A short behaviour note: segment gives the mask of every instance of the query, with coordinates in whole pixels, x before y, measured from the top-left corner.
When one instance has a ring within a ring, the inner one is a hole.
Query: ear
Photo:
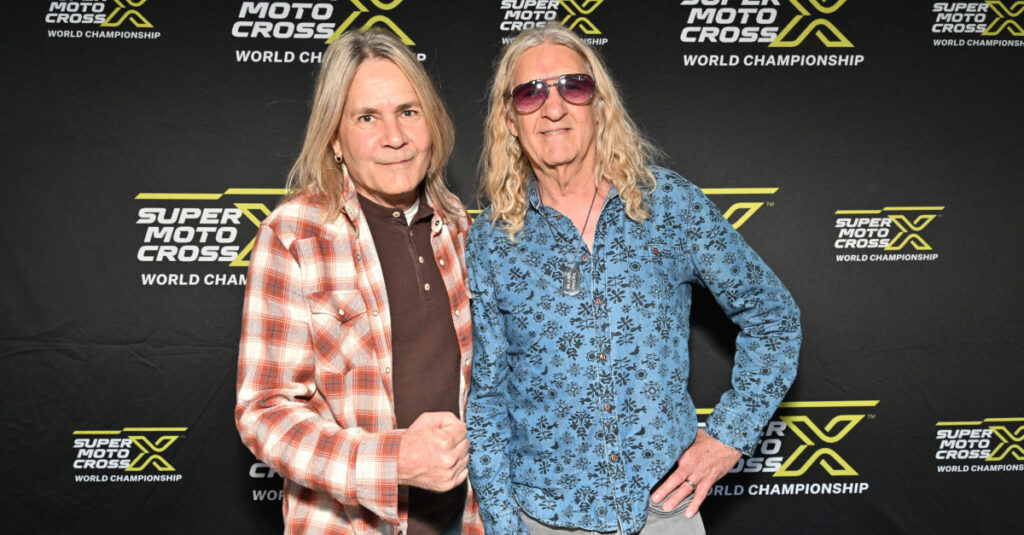
[[[343,154],[340,142],[336,135],[331,138],[331,145],[335,155]]]
[[[519,134],[518,129],[513,116],[514,113],[510,108],[507,112],[505,119],[506,119],[506,125],[509,131],[512,136],[518,138]]]

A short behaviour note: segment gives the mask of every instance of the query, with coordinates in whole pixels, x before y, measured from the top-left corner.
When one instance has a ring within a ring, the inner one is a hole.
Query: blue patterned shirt
[[[591,253],[570,219],[540,203],[532,182],[524,227],[513,243],[485,210],[471,228],[467,243],[475,355],[466,416],[471,447],[470,478],[479,498],[486,532],[497,535],[527,532],[518,515],[519,509],[549,525],[599,531],[637,532],[644,526],[650,493],[694,439],[698,428],[695,408],[686,388],[689,376],[689,322],[692,285],[706,286],[730,319],[740,327],[731,386],[706,422],[708,434],[748,455],[795,377],[801,336],[798,308],[781,282],[697,187],[669,170],[652,167],[659,185],[647,196],[652,215],[641,224],[628,218],[615,188],[611,188],[599,216]],[[563,269],[576,262],[582,275],[578,295],[565,295],[562,287]]]

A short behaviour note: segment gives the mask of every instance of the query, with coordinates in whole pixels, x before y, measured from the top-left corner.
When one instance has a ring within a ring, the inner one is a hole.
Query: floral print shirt
[[[694,439],[698,428],[695,406],[688,393],[691,290],[696,284],[707,288],[731,320],[739,326],[731,389],[723,394],[705,428],[716,439],[749,455],[755,447],[761,431],[794,381],[801,338],[798,308],[782,283],[697,187],[668,169],[653,168],[658,187],[646,197],[652,214],[642,223],[629,219],[615,188],[611,189],[599,214],[592,251],[569,219],[540,203],[532,182],[524,227],[513,242],[490,217],[490,208],[477,217],[467,241],[467,263],[470,280],[474,362],[466,416],[471,446],[470,475],[488,534],[526,533],[519,509],[549,525],[599,531],[637,532],[644,526],[650,493]],[[579,266],[579,292],[572,296],[563,291],[564,272]]]

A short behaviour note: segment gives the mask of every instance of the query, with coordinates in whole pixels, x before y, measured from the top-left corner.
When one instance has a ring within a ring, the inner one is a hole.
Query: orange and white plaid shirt
[[[390,313],[383,276],[370,232],[350,180],[346,185],[342,213],[328,221],[325,203],[311,194],[301,194],[283,203],[260,225],[248,274],[240,347],[235,418],[243,442],[256,456],[285,477],[283,507],[286,534],[404,534],[407,530],[407,487],[397,485],[398,446],[405,430],[397,429],[393,399]],[[431,228],[431,245],[448,294],[462,361],[460,416],[464,419],[472,356],[470,315],[463,247],[470,222],[465,214],[454,221],[443,216],[437,205],[428,199],[435,212]],[[463,534],[483,534],[476,500],[470,487],[463,516]]]

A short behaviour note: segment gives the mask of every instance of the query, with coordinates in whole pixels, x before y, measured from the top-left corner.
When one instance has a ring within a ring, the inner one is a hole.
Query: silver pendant
[[[578,264],[573,263],[573,264],[565,266],[562,273],[562,290],[563,294],[571,296],[577,295],[580,291],[580,283],[582,276]]]

